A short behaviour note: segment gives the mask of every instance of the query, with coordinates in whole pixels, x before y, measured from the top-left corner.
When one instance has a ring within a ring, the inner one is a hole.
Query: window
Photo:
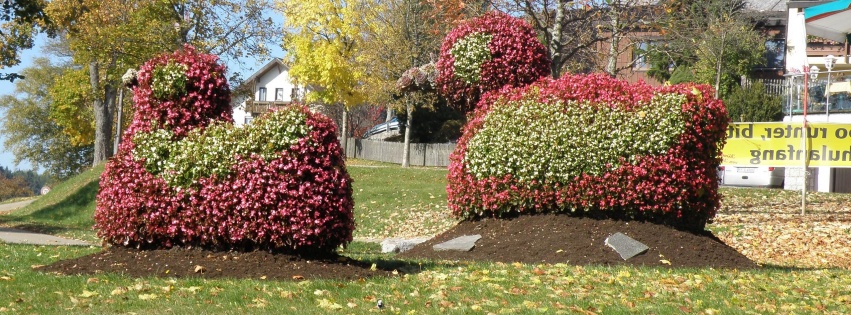
[[[647,60],[647,56],[650,47],[653,43],[650,41],[642,41],[635,44],[633,51],[633,69],[646,69],[651,68]]]
[[[765,49],[766,47],[765,56],[766,63],[765,66],[767,68],[783,68],[784,64],[785,54],[784,49],[786,45],[785,43],[785,39],[770,39],[765,42]]]
[[[251,123],[253,119],[253,117],[251,116],[246,116],[244,120],[244,124],[247,125]]]
[[[298,89],[294,87],[291,90],[291,100],[293,100],[294,101],[299,99],[298,96]]]
[[[282,88],[276,88],[275,91],[276,92],[275,97],[275,101],[283,101],[284,91],[284,89]]]
[[[258,101],[266,101],[266,93],[267,91],[265,87],[261,87],[260,89],[259,87],[259,92]]]

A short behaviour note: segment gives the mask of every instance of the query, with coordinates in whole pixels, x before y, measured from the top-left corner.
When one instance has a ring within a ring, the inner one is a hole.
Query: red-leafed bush
[[[524,21],[499,12],[492,12],[461,25],[451,31],[444,40],[436,67],[438,72],[436,82],[439,92],[448,99],[454,108],[465,113],[471,111],[485,92],[497,90],[507,85],[517,87],[526,85],[550,74],[550,60],[546,49],[540,42],[531,26]]]
[[[677,85],[655,88],[645,84],[631,84],[602,75],[565,76],[557,80],[547,79],[523,88],[508,88],[486,95],[472,116],[451,157],[448,190],[449,206],[455,215],[468,218],[551,212],[651,221],[693,230],[702,230],[708,220],[714,216],[719,206],[717,167],[720,162],[720,152],[726,138],[727,114],[722,102],[713,98],[710,86]]]
[[[264,115],[245,127],[237,128],[230,124],[229,96],[223,68],[214,56],[199,54],[190,49],[151,60],[140,69],[138,85],[134,90],[137,107],[132,129],[128,130],[118,154],[108,162],[100,182],[95,218],[98,235],[111,244],[144,248],[169,248],[175,246],[191,246],[222,249],[259,249],[281,251],[331,251],[351,241],[354,227],[351,179],[346,171],[341,147],[335,135],[336,127],[329,118],[309,111],[304,106],[293,106]],[[154,82],[153,78],[159,75],[185,82]],[[185,77],[181,77],[176,69],[185,69]]]

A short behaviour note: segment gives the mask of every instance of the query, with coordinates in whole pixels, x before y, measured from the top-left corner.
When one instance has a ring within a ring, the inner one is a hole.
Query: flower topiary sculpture
[[[499,12],[491,12],[461,25],[451,31],[442,44],[439,58],[436,65],[437,74],[436,83],[438,90],[450,103],[455,109],[465,113],[471,111],[486,92],[498,90],[504,86],[524,86],[550,74],[550,59],[545,48],[540,42],[531,26],[524,21]]]
[[[456,216],[469,219],[539,213],[566,213],[589,216],[651,221],[691,230],[701,230],[719,207],[717,168],[721,160],[720,152],[725,140],[728,117],[722,102],[712,97],[711,87],[703,85],[682,85],[654,87],[642,83],[632,84],[602,75],[567,75],[559,79],[541,78],[548,74],[550,60],[531,27],[524,22],[501,13],[490,13],[462,25],[451,31],[443,43],[437,65],[437,90],[459,110],[472,113],[450,161],[447,190],[449,206]]]
[[[447,188],[449,205],[455,215],[466,218],[541,213],[565,213],[624,219],[646,220],[691,230],[703,230],[707,220],[713,217],[719,206],[717,172],[728,120],[726,110],[721,101],[713,98],[711,87],[682,85],[654,87],[644,84],[632,84],[603,75],[567,75],[557,80],[545,79],[525,87],[504,89],[486,96],[472,115],[451,157]]]
[[[111,244],[142,248],[199,247],[221,249],[328,252],[351,241],[354,228],[351,180],[345,168],[342,153],[332,120],[299,106],[288,107],[271,113],[242,128],[234,127],[231,122],[230,92],[224,75],[225,69],[215,56],[198,53],[189,46],[179,51],[154,58],[142,66],[138,73],[138,84],[134,89],[135,115],[116,156],[108,162],[100,182],[95,218],[98,235]]]

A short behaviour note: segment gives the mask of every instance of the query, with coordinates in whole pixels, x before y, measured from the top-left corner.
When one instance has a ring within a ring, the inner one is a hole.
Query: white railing
[[[821,70],[813,72],[789,74],[785,75],[786,88],[784,95],[784,114],[789,115],[804,114],[804,104],[806,104],[806,113],[811,114],[851,113],[851,70],[834,71]],[[807,98],[804,102],[805,94]],[[804,93],[805,87],[807,93]]]

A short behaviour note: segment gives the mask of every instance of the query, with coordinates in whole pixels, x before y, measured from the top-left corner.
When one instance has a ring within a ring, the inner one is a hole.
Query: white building
[[[786,75],[792,97],[787,98],[785,122],[802,123],[805,112],[801,95],[805,79],[816,94],[808,97],[806,121],[813,122],[851,123],[851,70],[849,40],[851,33],[851,2],[847,0],[787,0],[788,18],[786,37]],[[851,168],[817,167],[808,167],[806,177],[807,189],[826,192],[851,192]],[[803,167],[786,167],[785,188],[797,190],[802,188],[804,176],[801,171]],[[826,44],[825,39],[834,42]],[[819,38],[814,41],[812,36]]]
[[[249,123],[253,119],[277,106],[285,106],[290,104],[294,101],[300,100],[303,95],[303,90],[293,83],[288,72],[289,68],[280,58],[274,58],[247,79],[236,90],[247,94],[237,93],[232,99],[234,125],[240,126]]]

